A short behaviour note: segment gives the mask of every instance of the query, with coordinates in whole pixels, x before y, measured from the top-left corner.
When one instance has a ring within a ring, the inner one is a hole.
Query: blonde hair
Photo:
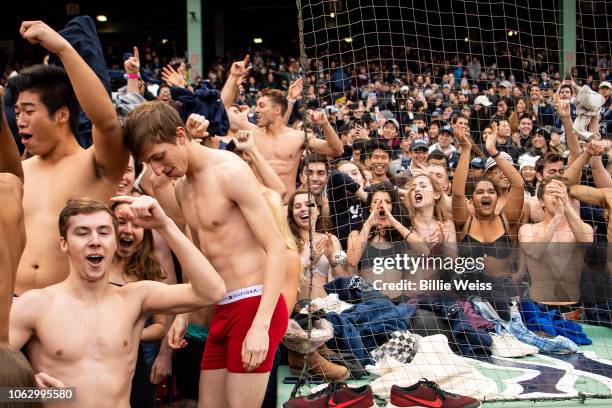
[[[268,206],[271,211],[276,224],[280,231],[285,242],[286,248],[294,251],[299,252],[297,240],[293,234],[288,224],[283,201],[279,193],[264,186],[260,186],[260,190],[264,197]]]
[[[411,178],[407,184],[406,189],[409,191],[417,178],[424,177],[429,180],[435,193],[439,194],[439,198],[435,200],[434,207],[434,218],[438,221],[445,222],[451,219],[451,217],[448,211],[444,197],[445,194],[436,179],[426,173],[422,173]],[[415,219],[416,211],[410,199],[410,194],[406,194],[404,200],[404,204],[408,211],[410,219]]]

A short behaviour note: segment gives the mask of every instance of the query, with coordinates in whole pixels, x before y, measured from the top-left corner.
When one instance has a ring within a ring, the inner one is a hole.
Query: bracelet
[[[295,104],[296,100],[297,99],[287,99],[288,103],[292,103]]]
[[[496,154],[489,156],[494,159],[495,159],[500,155],[501,151],[497,151],[497,153],[494,153]]]
[[[413,228],[409,229],[409,233],[404,237],[404,240],[408,239],[409,236],[414,233],[413,229],[411,229]]]
[[[128,79],[137,79],[141,76],[138,74],[137,74],[128,73],[127,76]]]

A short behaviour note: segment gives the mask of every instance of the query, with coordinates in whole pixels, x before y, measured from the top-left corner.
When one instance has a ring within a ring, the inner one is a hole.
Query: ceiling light
[[[353,41],[352,37],[347,37],[343,39],[345,40],[344,41],[348,43],[351,43]]]
[[[263,42],[262,38],[256,37],[258,38],[254,38],[253,41],[253,43],[257,44],[261,44]]]
[[[108,20],[106,16],[104,15],[97,15],[96,18],[97,21],[100,22],[107,22]]]

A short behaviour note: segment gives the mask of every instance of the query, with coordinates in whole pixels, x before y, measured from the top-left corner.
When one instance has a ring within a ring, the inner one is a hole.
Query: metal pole
[[[561,0],[560,20],[561,24],[560,35],[560,51],[559,55],[560,61],[560,73],[563,75],[570,75],[572,69],[576,64],[576,0]]]
[[[191,66],[190,79],[192,82],[197,76],[201,76],[203,71],[202,62],[202,7],[201,0],[186,0],[187,12],[187,60]]]

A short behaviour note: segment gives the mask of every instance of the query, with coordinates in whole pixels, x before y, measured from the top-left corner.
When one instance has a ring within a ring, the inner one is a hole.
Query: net
[[[609,99],[605,97],[611,74],[610,32],[606,17],[611,3],[603,1],[498,1],[462,1],[386,0],[332,1],[298,0],[302,73],[305,78],[302,109],[323,108],[345,142],[345,155],[332,161],[326,186],[320,193],[308,177],[320,163],[308,156],[305,166],[310,198],[321,211],[307,219],[326,218],[346,255],[334,249],[316,249],[324,230],[312,229],[302,254],[307,284],[298,297],[306,298],[285,339],[292,372],[300,378],[292,396],[308,394],[313,383],[352,380],[357,384],[368,384],[379,401],[402,397],[394,385],[408,387],[425,377],[447,391],[488,401],[612,398],[612,358],[610,338],[610,282],[606,189],[612,186],[607,165]],[[557,210],[544,206],[550,184],[563,191],[562,185],[546,178],[557,173],[565,174],[570,199],[558,198]],[[496,137],[496,161],[488,157],[486,138]],[[483,173],[502,189],[477,180]],[[320,131],[305,120],[305,134]],[[584,150],[601,150],[581,161]],[[499,164],[502,159],[512,162],[513,166]],[[465,149],[472,154],[461,161]]]

